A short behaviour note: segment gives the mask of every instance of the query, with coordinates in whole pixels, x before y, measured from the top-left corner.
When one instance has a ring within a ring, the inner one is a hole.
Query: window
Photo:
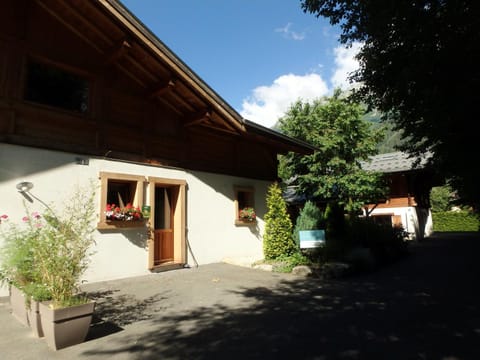
[[[114,173],[100,172],[101,187],[100,208],[100,220],[97,226],[100,229],[107,229],[121,227],[136,227],[145,225],[143,218],[140,214],[143,206],[145,176],[140,176]],[[126,216],[112,216],[113,207],[121,209],[121,214]],[[128,213],[125,209],[129,209]]]
[[[108,179],[107,192],[107,203],[110,204],[124,205],[128,203],[133,203],[136,187],[136,183],[135,181]]]
[[[25,100],[80,113],[86,113],[88,110],[89,94],[89,84],[87,79],[59,68],[43,63],[37,62],[30,60],[27,64],[27,74],[25,90]]]
[[[254,197],[254,187],[246,187],[234,186],[235,201],[234,199],[235,207],[235,225],[247,225],[256,223],[256,219]]]

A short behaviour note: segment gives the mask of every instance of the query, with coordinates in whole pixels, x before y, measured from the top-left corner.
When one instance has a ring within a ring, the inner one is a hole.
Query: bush
[[[293,236],[298,248],[299,246],[300,248],[299,232],[305,230],[313,230],[320,229],[323,218],[322,214],[319,208],[312,202],[310,200],[306,201],[297,218],[296,223],[294,230]]]
[[[480,223],[478,215],[470,211],[461,211],[457,212],[450,211],[446,212],[436,212],[432,213],[433,226],[433,230],[437,232],[457,232],[476,231],[480,231]]]
[[[281,256],[287,256],[293,254],[298,251],[292,236],[292,223],[287,212],[287,207],[285,201],[282,196],[282,192],[277,182],[275,182],[269,187],[266,200],[267,204],[267,212],[265,216],[265,229],[263,239],[263,247],[265,259],[275,259]]]
[[[407,243],[402,235],[404,229],[394,228],[389,225],[382,225],[374,223],[371,218],[354,218],[348,222],[348,236],[353,247],[362,247],[370,250],[377,265],[385,265],[398,259],[408,253]]]
[[[6,214],[2,215],[2,221],[0,221],[0,236],[3,240],[3,245],[0,251],[0,283],[4,285],[12,285],[21,290],[31,283],[40,281],[40,276],[35,265],[35,255],[34,251],[37,240],[41,230],[41,225],[40,216],[37,212],[31,213],[25,205],[26,213],[22,220],[22,224],[18,224],[12,223]]]
[[[282,255],[277,258],[272,263],[273,267],[273,271],[278,272],[284,273],[288,273],[292,272],[293,268],[300,265],[309,265],[310,263],[309,259],[305,256],[297,252],[290,255]]]
[[[337,237],[333,239],[327,238],[327,245],[325,253],[324,261],[343,262],[351,264],[355,270],[371,270],[377,267],[391,263],[402,257],[408,253],[407,243],[402,235],[404,229],[395,229],[390,226],[376,224],[369,218],[363,218],[353,217],[351,218],[345,218],[343,222],[343,229],[340,237],[339,232],[334,232]]]
[[[335,203],[331,203],[327,205],[324,216],[326,225],[325,236],[326,239],[325,244],[325,254],[326,260],[337,260],[343,258],[347,251],[351,248],[351,244],[349,244],[349,239],[345,232],[347,224],[346,225],[345,215],[342,207]]]
[[[0,279],[2,283],[12,284],[19,288],[27,295],[35,300],[42,300],[51,299],[55,307],[65,306],[78,301],[78,288],[81,282],[81,277],[88,266],[93,250],[96,213],[95,212],[95,190],[92,182],[92,188],[83,189],[79,188],[65,200],[65,205],[61,211],[55,211],[49,205],[42,214],[31,212],[26,208],[27,215],[23,217],[21,225],[10,223],[6,230],[2,227],[0,235],[5,240],[0,252],[1,256]],[[6,222],[6,215],[2,215],[2,222]]]
[[[451,208],[454,198],[453,193],[454,193],[451,187],[447,185],[444,186],[432,187],[430,194],[430,198],[431,208],[432,212],[442,212],[447,211]]]

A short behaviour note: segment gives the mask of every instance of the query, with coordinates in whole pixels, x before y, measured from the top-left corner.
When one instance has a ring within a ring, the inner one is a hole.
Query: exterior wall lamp
[[[30,202],[33,203],[33,202],[32,198],[36,200],[42,204],[47,209],[51,212],[51,214],[55,216],[53,210],[42,200],[30,192],[30,191],[34,186],[35,185],[31,182],[24,181],[17,184],[16,185],[16,189],[17,189],[19,193],[21,193],[24,198]]]
[[[17,190],[21,193],[29,192],[34,186],[32,182],[28,182],[24,181],[25,182],[21,182],[16,185]]]

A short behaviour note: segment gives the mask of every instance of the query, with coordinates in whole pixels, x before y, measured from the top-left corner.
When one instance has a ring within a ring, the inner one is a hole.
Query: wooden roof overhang
[[[186,129],[201,129],[229,134],[267,145],[279,154],[289,151],[308,153],[313,150],[308,144],[302,143],[247,121],[243,118],[183,62],[139,20],[117,0],[94,0],[90,1],[76,0],[35,0],[38,4],[102,56],[103,62],[97,71],[99,72],[106,67],[115,66],[142,89],[145,97],[160,102],[176,113]]]

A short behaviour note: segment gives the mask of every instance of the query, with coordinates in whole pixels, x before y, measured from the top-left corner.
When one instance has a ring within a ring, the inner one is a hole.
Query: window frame
[[[91,75],[81,70],[36,56],[27,56],[24,61],[23,82],[23,87],[21,96],[23,101],[29,104],[67,113],[79,116],[89,116],[92,111],[92,95],[93,83]],[[27,98],[30,69],[29,68],[31,63],[51,68],[67,74],[69,74],[84,80],[87,86],[87,91],[86,110],[84,111],[72,109]]]
[[[97,229],[133,228],[138,227],[142,227],[146,225],[146,220],[135,221],[107,220],[105,215],[108,195],[108,185],[109,181],[131,182],[134,193],[131,200],[133,206],[142,208],[144,204],[144,183],[147,181],[145,176],[136,175],[119,173],[104,172],[100,172],[99,176],[100,182],[100,206],[99,221],[97,225]]]
[[[246,207],[251,207],[255,210],[255,188],[252,186],[242,186],[234,185],[234,200],[235,218],[235,222],[234,222],[236,226],[249,226],[257,224],[257,219],[250,221],[244,221],[239,218],[240,209]],[[242,193],[247,195],[245,200],[240,200],[240,195]]]

